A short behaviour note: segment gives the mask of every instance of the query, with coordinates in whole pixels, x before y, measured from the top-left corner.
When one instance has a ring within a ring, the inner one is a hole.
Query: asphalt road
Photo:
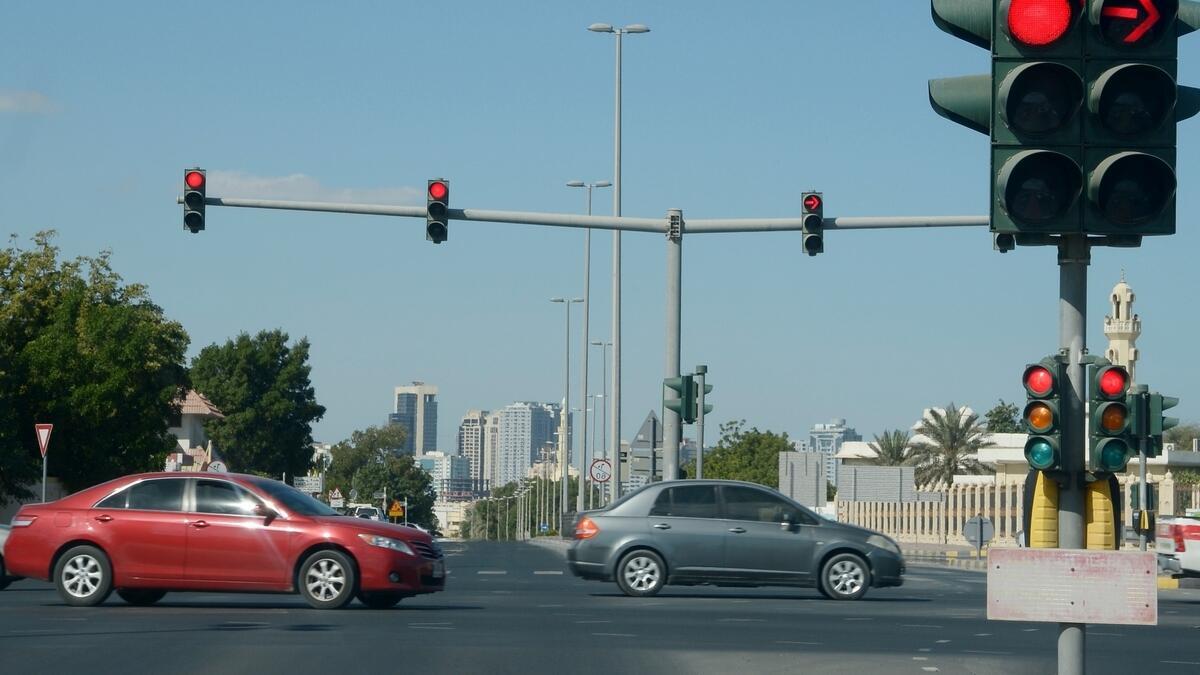
[[[176,593],[151,608],[131,607],[115,596],[97,609],[63,606],[50,584],[21,580],[0,593],[0,670],[12,673],[414,673],[855,673],[1053,673],[1056,669],[1057,625],[986,621],[984,612],[985,578],[981,572],[912,564],[904,587],[872,590],[862,602],[825,601],[814,590],[669,588],[653,599],[626,598],[612,584],[579,581],[565,571],[561,549],[509,542],[447,543],[448,587],[443,593],[406,600],[393,610],[369,610],[356,603],[341,611],[312,611],[296,596]],[[1090,626],[1088,630],[1088,673],[1200,673],[1200,589],[1161,591],[1158,627]]]

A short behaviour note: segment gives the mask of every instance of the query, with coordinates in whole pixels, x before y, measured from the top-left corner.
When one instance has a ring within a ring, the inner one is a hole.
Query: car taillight
[[[13,518],[10,525],[15,528],[20,527],[30,527],[36,520],[38,516],[32,515],[23,515],[19,514]]]
[[[600,530],[593,520],[587,517],[582,517],[577,523],[575,527],[574,534],[574,539],[588,539],[598,534]]]
[[[1171,525],[1171,534],[1175,544],[1175,553],[1181,553],[1186,551],[1186,545],[1183,534],[1183,527],[1179,525]]]

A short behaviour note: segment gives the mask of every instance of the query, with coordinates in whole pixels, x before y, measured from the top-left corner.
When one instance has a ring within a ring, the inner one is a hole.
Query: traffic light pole
[[[697,441],[696,464],[696,479],[703,479],[704,426],[705,408],[705,382],[707,370],[707,365],[698,365],[695,370],[697,382],[697,420],[696,425]]]
[[[1068,477],[1059,494],[1058,530],[1059,547],[1063,549],[1084,549],[1085,508],[1083,477],[1086,466],[1084,447],[1086,443],[1084,402],[1085,398],[1086,313],[1087,269],[1090,262],[1090,245],[1085,235],[1071,235],[1062,237],[1058,252],[1060,275],[1059,325],[1060,333],[1060,347],[1068,358],[1066,367],[1068,387],[1063,390],[1064,413],[1062,459]],[[1080,675],[1084,672],[1085,624],[1073,623],[1059,623],[1058,652],[1058,675]]]
[[[681,328],[681,285],[682,243],[684,224],[681,210],[671,209],[667,213],[666,286],[665,366],[665,378],[678,378],[680,374]],[[675,480],[678,476],[678,457],[682,434],[682,427],[679,413],[663,406],[663,480]],[[653,454],[653,440],[652,436],[651,445]]]

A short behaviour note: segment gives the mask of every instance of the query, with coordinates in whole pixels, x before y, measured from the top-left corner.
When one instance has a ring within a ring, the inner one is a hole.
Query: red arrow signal
[[[1163,17],[1154,0],[1136,0],[1146,14],[1142,19],[1138,7],[1126,6],[1105,6],[1101,12],[1101,16],[1111,19],[1134,21],[1142,20],[1121,40],[1126,44],[1134,44],[1138,42],[1150,32]]]

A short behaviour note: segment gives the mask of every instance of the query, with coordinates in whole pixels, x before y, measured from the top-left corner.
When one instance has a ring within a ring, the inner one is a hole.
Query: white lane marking
[[[927,661],[929,657],[912,657],[912,660],[917,661]]]
[[[1010,655],[1014,652],[1004,651],[998,651],[976,650],[963,650],[963,653],[979,654],[994,655]]]
[[[621,633],[592,633],[593,636],[601,636],[624,637],[637,637],[633,634]]]
[[[1036,632],[1040,629],[1034,628],[1026,628],[1028,629],[1023,629],[1023,632]]]
[[[935,641],[938,644],[943,644],[951,642],[951,640],[947,639],[943,639]]]
[[[941,629],[945,627],[940,625],[918,624],[901,624],[901,627],[922,628]]]
[[[542,605],[537,605],[538,608],[560,608],[564,606],[565,605],[559,604],[540,604]]]
[[[1160,662],[1166,664],[1183,665],[1200,665],[1200,662],[1175,661],[1162,661]]]
[[[538,570],[533,572],[534,575],[563,575],[563,571],[559,570]]]
[[[922,667],[922,670],[926,672],[939,672],[939,668],[930,666],[924,666],[926,667]]]
[[[506,575],[508,571],[504,570],[480,570],[476,572],[479,575]]]
[[[765,619],[751,618],[723,618],[718,620],[720,622],[765,622]]]
[[[979,637],[983,637],[990,636],[993,634],[987,633],[979,633],[974,635],[974,636]]]
[[[441,626],[452,625],[452,622],[415,622],[407,625],[411,626]]]
[[[871,621],[874,619],[870,617],[851,617],[843,619],[846,621]]]
[[[455,630],[455,628],[448,626],[436,626],[414,625],[410,625],[409,628],[419,630]]]
[[[786,644],[797,645],[816,646],[822,644],[819,642],[789,641],[776,641],[775,644]]]
[[[932,649],[930,648],[919,648],[918,651],[920,652],[927,653],[932,651]]]

